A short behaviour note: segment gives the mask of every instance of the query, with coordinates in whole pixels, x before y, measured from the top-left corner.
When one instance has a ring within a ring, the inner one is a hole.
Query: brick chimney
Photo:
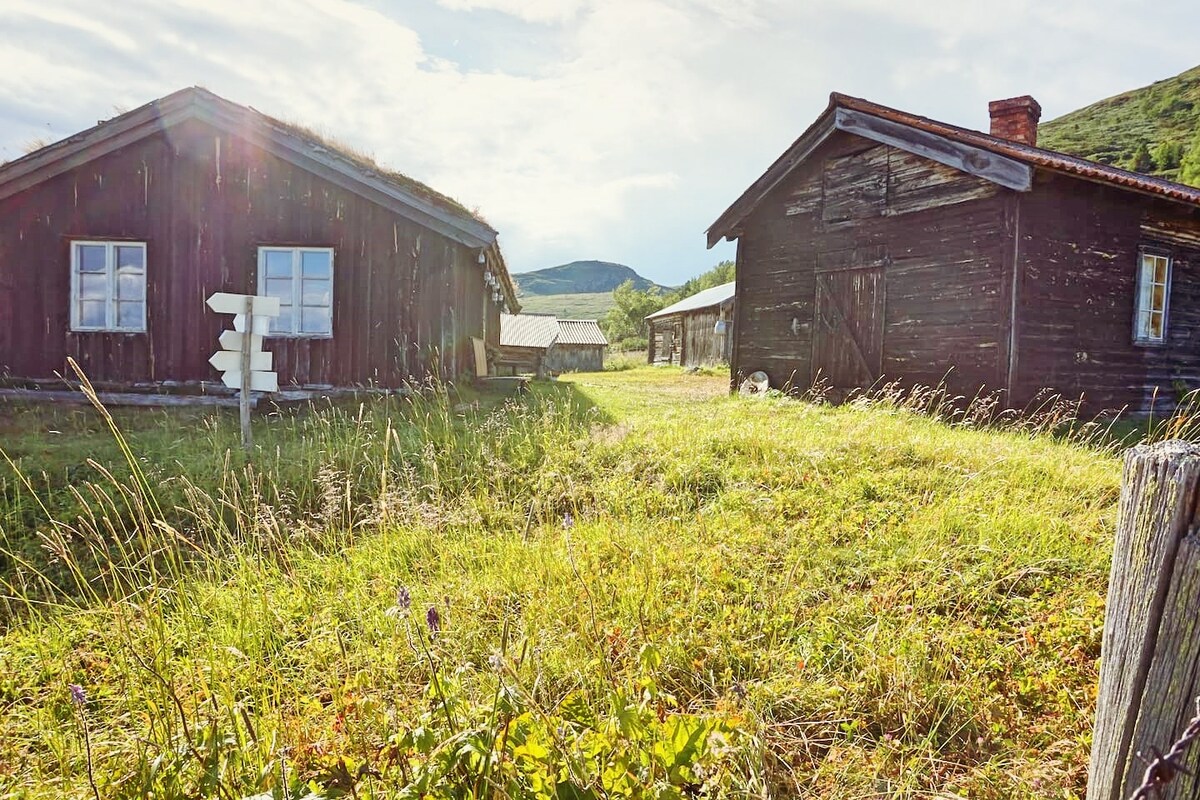
[[[1023,96],[989,102],[989,112],[991,120],[990,132],[992,136],[1036,147],[1037,137],[1037,127],[1041,114],[1041,107],[1031,95]]]

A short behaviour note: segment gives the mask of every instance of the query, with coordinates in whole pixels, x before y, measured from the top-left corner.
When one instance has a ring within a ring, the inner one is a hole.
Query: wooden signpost
[[[250,395],[251,391],[278,392],[277,374],[272,371],[273,362],[272,353],[262,351],[262,338],[269,332],[270,319],[280,314],[279,298],[225,293],[215,293],[205,302],[214,312],[234,314],[234,330],[223,331],[219,338],[220,348],[209,360],[211,365],[222,372],[222,381],[227,387],[239,390],[239,402],[242,442],[247,451],[252,447],[252,436],[250,424]]]

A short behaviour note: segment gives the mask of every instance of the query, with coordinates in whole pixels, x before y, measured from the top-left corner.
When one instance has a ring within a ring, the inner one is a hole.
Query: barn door
[[[816,280],[813,362],[814,373],[836,388],[867,387],[881,377],[882,367],[885,288],[883,270],[880,266],[817,273]]]

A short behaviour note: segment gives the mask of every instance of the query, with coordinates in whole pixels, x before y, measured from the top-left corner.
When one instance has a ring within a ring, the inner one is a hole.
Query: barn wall
[[[556,344],[550,351],[546,360],[546,368],[554,373],[599,371],[603,370],[604,354],[604,346],[598,345],[570,345]]]
[[[1020,198],[1020,210],[1017,367],[1015,397],[1018,406],[1033,402],[1042,388],[1074,398],[1083,395],[1088,412],[1121,408],[1147,412],[1156,397],[1158,406],[1169,407],[1177,398],[1176,386],[1200,387],[1200,216],[1183,207],[1098,184],[1060,176],[1039,173],[1033,192]],[[1139,248],[1147,244],[1170,251],[1173,263],[1168,309],[1167,340],[1163,345],[1134,344],[1134,320]]]
[[[855,330],[866,357],[848,360],[845,368],[854,371],[856,385],[879,379],[931,384],[944,380],[956,392],[974,392],[978,386],[1003,387],[1007,377],[1008,260],[1010,194],[988,182],[907,153],[840,132],[815,151],[798,170],[771,193],[743,223],[738,252],[734,380],[759,369],[767,373],[773,386],[806,389],[814,382],[814,348],[823,359],[842,351],[839,344],[815,348],[819,321],[823,337],[834,328]],[[859,319],[841,321],[834,298],[844,303],[860,298]],[[820,282],[828,307],[819,319],[814,311]]]
[[[207,310],[203,300],[214,291],[256,293],[257,248],[261,245],[333,246],[334,250],[333,339],[268,339],[281,384],[350,386],[364,384],[392,386],[440,367],[446,376],[464,371],[471,365],[469,337],[484,335],[484,318],[495,319],[494,302],[485,299],[482,270],[473,251],[317,177],[238,138],[192,120],[55,177],[0,202],[0,307],[13,310],[0,325],[0,372],[16,378],[43,379],[64,371],[66,356],[74,356],[94,380],[116,383],[218,380],[207,360],[229,318]],[[121,238],[147,242],[147,334],[71,333],[69,324],[70,240],[74,238]],[[487,338],[496,340],[499,324],[492,324]]]
[[[665,317],[657,318],[649,323],[648,337],[649,341],[648,359],[650,364],[665,365],[680,365],[683,328],[681,315],[672,315]]]

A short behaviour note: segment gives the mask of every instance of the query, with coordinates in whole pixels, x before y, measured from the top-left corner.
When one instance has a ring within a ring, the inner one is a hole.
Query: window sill
[[[1133,339],[1132,344],[1137,347],[1152,348],[1163,348],[1167,347],[1169,343],[1165,340]]]
[[[147,334],[146,328],[136,329],[106,328],[71,328],[70,333],[90,334],[93,333],[118,334]]]
[[[302,340],[331,340],[334,338],[332,334],[294,334],[270,333],[265,335],[265,339]]]

